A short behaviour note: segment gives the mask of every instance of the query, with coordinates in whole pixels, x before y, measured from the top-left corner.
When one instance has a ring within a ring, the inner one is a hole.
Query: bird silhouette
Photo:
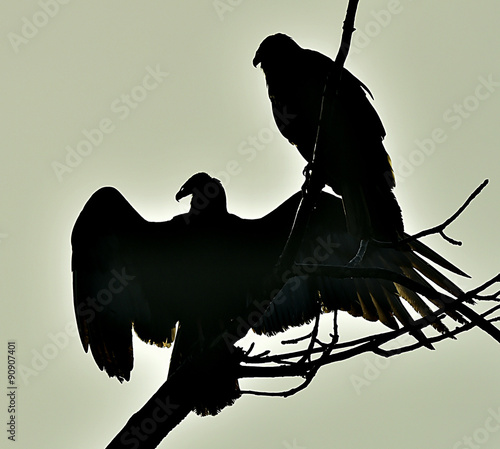
[[[295,257],[293,275],[278,292],[254,329],[258,333],[273,335],[295,326],[299,326],[310,321],[320,314],[336,311],[345,311],[354,316],[363,318],[369,321],[379,321],[391,329],[399,329],[401,325],[406,326],[414,337],[432,350],[432,346],[420,330],[413,330],[415,323],[409,310],[414,309],[422,318],[431,316],[432,308],[443,308],[448,300],[462,295],[463,291],[436,267],[443,268],[459,276],[468,277],[468,275],[420,241],[414,240],[401,247],[370,245],[357,267],[365,269],[384,269],[413,281],[434,292],[425,296],[397,282],[375,277],[353,278],[337,278],[314,272],[316,267],[345,267],[356,250],[359,241],[347,230],[342,202],[338,197],[322,192],[309,218],[305,235]],[[449,331],[440,319],[429,318],[437,331],[444,333]],[[450,310],[446,313],[453,319],[461,323],[465,322],[460,313]],[[432,286],[437,286],[448,295],[436,291]],[[477,316],[474,311],[469,311],[472,317]],[[402,238],[410,237],[404,232]]]
[[[228,328],[239,320],[246,320],[253,303],[272,304],[266,311],[261,307],[261,320],[253,320],[251,324],[257,332],[271,334],[305,323],[321,312],[343,310],[369,320],[377,320],[394,329],[401,324],[411,327],[414,322],[404,304],[406,300],[422,317],[430,314],[427,299],[439,307],[440,297],[421,297],[414,292],[394,282],[372,279],[342,279],[314,275],[314,271],[292,271],[283,273],[278,291],[267,291],[268,279],[276,277],[275,268],[291,229],[302,195],[300,191],[260,219],[244,219],[228,212],[225,192],[221,182],[205,173],[197,173],[186,182],[175,196],[177,200],[191,195],[190,211],[163,222],[149,222],[142,217],[114,187],[104,187],[93,194],[77,218],[72,235],[72,259],[74,306],[81,342],[86,352],[90,349],[98,368],[121,381],[129,380],[133,365],[132,328],[144,342],[164,347],[175,341],[168,376],[178,392],[184,382],[183,414],[193,410],[202,415],[216,414],[240,396],[237,371],[240,353],[235,344],[244,332],[228,341],[221,337]],[[303,263],[343,265],[357,244],[357,239],[347,231],[341,199],[323,192],[309,218],[307,229],[295,260],[296,267]],[[360,266],[386,268],[426,285],[431,281],[456,296],[461,290],[423,258],[458,274],[465,274],[420,242],[412,242],[405,249],[370,246]],[[447,330],[438,318],[434,323],[440,332]],[[415,330],[416,339],[426,339],[419,331]]]
[[[281,133],[295,146],[308,163],[312,162],[316,142],[314,170],[323,183],[329,185],[342,199],[349,232],[363,242],[373,239],[389,242],[396,242],[404,232],[401,210],[392,190],[396,186],[390,159],[382,142],[385,135],[383,124],[366,95],[371,94],[366,86],[346,69],[340,70],[334,61],[319,52],[302,48],[286,34],[276,34],[267,37],[260,45],[253,60],[254,67],[259,64],[265,75],[274,118]]]
[[[72,259],[74,304],[81,341],[86,352],[90,349],[99,368],[121,381],[129,380],[133,364],[132,327],[142,341],[161,346],[169,346],[175,340],[169,371],[169,376],[188,359],[203,353],[232,320],[244,312],[249,298],[261,291],[263,279],[271,273],[289,233],[301,195],[295,195],[268,215],[256,220],[243,219],[227,212],[225,191],[219,181],[205,173],[197,173],[186,182],[176,195],[176,200],[192,195],[189,211],[164,222],[149,222],[142,218],[118,191],[111,187],[102,188],[91,196],[76,221],[72,235],[73,254]],[[199,381],[210,376],[211,382],[207,389],[193,388],[201,398],[192,400],[199,414],[215,414],[239,396],[238,383],[224,368],[216,366],[225,363],[224,356],[206,363]],[[231,346],[225,354],[235,353]]]

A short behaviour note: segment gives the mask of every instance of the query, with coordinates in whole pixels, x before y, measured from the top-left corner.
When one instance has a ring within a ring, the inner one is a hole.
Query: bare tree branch
[[[476,188],[474,192],[470,195],[461,207],[449,218],[446,221],[439,225],[420,232],[412,236],[410,236],[398,242],[398,245],[406,244],[416,240],[422,237],[438,233],[446,240],[452,244],[456,245],[461,246],[462,242],[452,239],[444,233],[444,229],[457,219],[458,217],[469,205],[481,192],[485,188],[489,181],[487,178],[480,186]]]
[[[279,259],[277,272],[282,273],[291,265],[299,247],[305,231],[308,221],[311,212],[325,183],[312,168],[317,160],[318,146],[322,125],[324,104],[327,88],[331,74],[326,77],[322,96],[316,137],[313,152],[312,161],[304,171],[306,176],[306,180],[302,188],[303,192],[303,196],[292,227],[290,234],[283,251]],[[340,47],[335,61],[338,79],[334,80],[333,86],[337,89],[339,84],[345,61],[349,52],[352,34],[355,30],[354,25],[356,11],[359,0],[349,0],[343,27],[342,37]]]
[[[350,47],[351,39],[352,35],[355,30],[354,25],[356,12],[358,4],[358,0],[349,1],[343,26],[343,32],[340,46],[335,60],[339,68],[341,69],[343,66],[347,57]]]
[[[432,343],[451,338],[476,327],[480,328],[500,343],[500,330],[493,325],[500,317],[491,316],[500,309],[500,305],[496,305],[483,314],[478,314],[462,303],[475,299],[497,300],[499,293],[485,296],[479,295],[487,288],[500,281],[500,274],[479,287],[455,297],[446,295],[395,272],[379,268],[368,268],[294,264],[294,259],[303,238],[310,214],[324,185],[314,168],[321,129],[322,115],[321,111],[317,132],[312,163],[308,168],[301,202],[290,234],[275,271],[268,279],[262,294],[251,302],[243,316],[234,321],[203,354],[192,354],[129,421],[107,448],[134,447],[145,449],[154,448],[195,406],[197,393],[204,387],[197,386],[203,374],[201,367],[208,366],[207,361],[221,360],[221,356],[235,363],[236,378],[260,378],[299,377],[303,379],[298,386],[282,392],[241,391],[245,394],[288,397],[304,389],[310,384],[321,367],[369,352],[385,357],[390,357],[417,349],[425,345],[422,341],[392,349],[385,349],[384,345],[409,332],[426,328],[443,315],[454,310],[469,319],[449,332],[428,338]],[[306,349],[291,351],[281,354],[271,354],[269,350],[252,356],[253,344],[246,352],[234,350],[233,344],[245,335],[264,313],[266,308],[288,279],[283,275],[288,269],[303,267],[311,268],[310,276],[327,276],[339,279],[350,278],[365,278],[389,280],[407,288],[427,298],[439,299],[445,306],[414,322],[412,326],[385,332],[345,342],[339,342],[335,315],[334,332],[329,343],[321,342],[318,338],[320,324],[319,313],[315,318],[313,330],[304,338],[285,343],[294,344],[309,338]],[[337,87],[349,51],[358,0],[349,0],[340,47],[336,58],[339,80],[325,80],[321,109],[325,98],[327,86]],[[438,233],[453,244],[461,244],[445,235],[444,229],[458,217],[487,184],[487,180],[478,187],[457,212],[442,224],[401,240],[396,245],[406,244],[428,235]],[[376,242],[382,246],[385,242]]]
[[[430,325],[432,320],[428,317],[417,320],[412,328],[405,328],[386,332],[342,343],[323,344],[313,348],[309,345],[308,349],[281,354],[271,355],[245,356],[239,374],[241,378],[249,378],[266,377],[270,378],[281,377],[302,377],[306,379],[298,386],[282,392],[260,392],[248,390],[242,393],[257,395],[288,397],[303,389],[310,383],[320,367],[356,356],[363,353],[370,352],[385,357],[390,357],[424,347],[424,343],[419,341],[412,344],[389,350],[382,348],[382,346],[415,328],[422,329]],[[477,316],[472,320],[458,326],[452,331],[429,338],[431,344],[450,338],[452,338],[477,326],[477,322],[483,320],[490,326],[496,329],[491,323],[498,321],[500,317],[486,318],[500,309],[500,305],[496,305],[487,311]],[[495,283],[500,281],[500,275],[489,280],[481,286],[466,293],[441,309],[437,310],[432,314],[436,319],[452,308],[458,311],[462,311],[462,301],[470,297],[476,297],[478,293]],[[315,360],[311,357],[315,354],[320,355]]]

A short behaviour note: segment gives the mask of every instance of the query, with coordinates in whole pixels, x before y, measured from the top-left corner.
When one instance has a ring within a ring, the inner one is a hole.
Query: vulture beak
[[[258,64],[261,63],[261,58],[259,52],[260,51],[257,51],[254,58],[252,62],[254,67],[257,67]]]
[[[191,192],[190,192],[183,186],[177,193],[175,196],[176,201],[178,201],[183,198],[191,194]]]
[[[197,190],[203,191],[207,183],[214,181],[212,177],[206,173],[200,172],[190,177],[186,182],[185,182],[177,193],[175,197],[177,201],[192,194]]]

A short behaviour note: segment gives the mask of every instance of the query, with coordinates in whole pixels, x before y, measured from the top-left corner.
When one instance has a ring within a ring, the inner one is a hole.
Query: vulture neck
[[[228,215],[226,195],[224,191],[220,189],[215,196],[211,197],[201,192],[199,194],[193,195],[191,202],[190,214],[197,216],[204,219],[219,219]]]

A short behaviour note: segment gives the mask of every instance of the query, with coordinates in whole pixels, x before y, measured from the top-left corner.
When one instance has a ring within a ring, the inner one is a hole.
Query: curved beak
[[[183,198],[188,196],[192,193],[187,189],[186,190],[185,186],[182,186],[180,190],[176,193],[175,197],[176,201],[178,201]]]
[[[260,56],[259,51],[257,51],[254,58],[252,62],[254,67],[257,67],[258,64],[261,63],[261,59]]]
[[[208,183],[215,182],[220,182],[206,173],[204,172],[198,172],[190,177],[181,187],[177,193],[175,197],[177,201],[183,198],[193,194],[193,195],[197,194],[198,190],[203,191]]]

